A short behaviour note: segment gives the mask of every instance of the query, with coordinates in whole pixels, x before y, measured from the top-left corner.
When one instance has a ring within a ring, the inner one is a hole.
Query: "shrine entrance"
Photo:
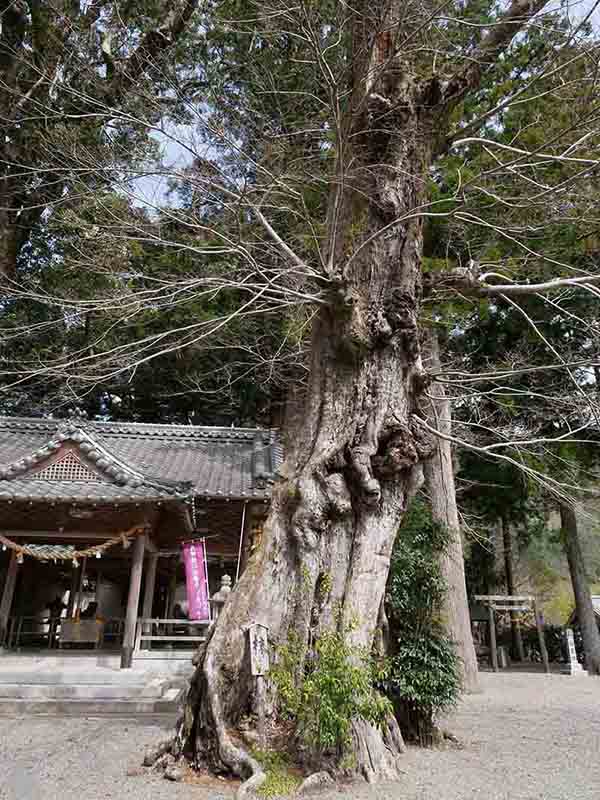
[[[0,466],[0,645],[7,651],[73,655],[89,650],[120,655],[121,667],[129,667],[135,655],[168,655],[176,650],[192,650],[204,636],[210,619],[190,619],[182,550],[184,542],[202,542],[208,597],[217,593],[226,574],[226,587],[235,583],[258,541],[267,507],[269,488],[280,454],[271,432],[182,426],[93,423],[86,424],[36,420],[0,419],[0,453],[10,454],[11,461]]]
[[[490,651],[490,662],[494,673],[499,671],[499,663],[496,633],[496,619],[498,614],[510,614],[513,620],[517,617],[517,624],[520,620],[516,615],[527,614],[533,617],[537,630],[541,656],[545,672],[550,673],[548,654],[545,641],[542,622],[538,612],[535,598],[531,596],[503,595],[477,595],[473,598],[488,609],[488,616]]]

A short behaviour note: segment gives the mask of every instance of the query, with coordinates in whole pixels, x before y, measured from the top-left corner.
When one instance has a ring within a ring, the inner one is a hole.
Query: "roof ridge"
[[[53,464],[61,449],[73,449],[92,473],[98,472],[105,485],[86,490],[72,485],[76,474],[67,473],[61,493],[73,486],[72,496],[96,496],[102,491],[108,494],[183,500],[193,495],[200,497],[251,499],[268,497],[282,460],[282,444],[275,428],[241,428],[104,421],[64,420],[0,416],[0,503],[8,496],[37,498],[43,495],[54,496],[61,482],[59,474],[43,480],[33,477],[49,458]]]
[[[126,433],[125,430],[112,430],[119,428],[123,429],[127,428],[142,433],[152,431],[156,434],[182,433],[186,432],[191,435],[204,435],[208,434],[228,436],[245,435],[254,437],[257,433],[274,433],[275,429],[259,427],[241,427],[189,425],[181,423],[154,423],[121,421],[85,420],[73,418],[61,419],[53,419],[29,417],[15,417],[0,415],[0,427],[24,427],[57,429],[63,426],[72,426],[84,429],[90,428],[101,430],[110,433]]]

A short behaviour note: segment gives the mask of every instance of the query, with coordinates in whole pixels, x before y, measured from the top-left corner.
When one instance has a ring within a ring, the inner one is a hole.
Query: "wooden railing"
[[[32,643],[36,642],[40,642],[48,648],[55,646],[57,628],[60,621],[58,618],[20,615],[20,616],[9,617],[5,639],[3,644],[10,649],[20,647],[23,641]]]
[[[7,629],[3,644],[9,649],[17,649],[24,646],[56,648],[65,643],[73,644],[80,641],[74,638],[61,642],[61,629],[62,623],[67,622],[66,618],[31,616],[21,615],[9,618]],[[102,647],[111,642],[116,649],[121,645],[124,623],[124,618],[109,618],[102,621],[96,647]]]
[[[149,650],[158,645],[164,645],[164,649],[173,649],[173,643],[178,643],[177,647],[187,644],[196,645],[206,640],[206,633],[211,623],[181,619],[161,619],[139,618],[137,624],[135,650],[145,649]]]
[[[211,623],[178,619],[139,618],[137,623],[135,649],[192,649],[206,639],[206,632]],[[85,644],[88,642],[74,637],[69,637],[61,641],[61,624],[66,622],[65,618],[30,616],[21,615],[9,618],[7,629],[3,644],[9,649],[17,649],[23,647],[55,649],[67,644]],[[96,648],[111,647],[116,649],[121,645],[124,625],[124,618],[110,618],[103,621],[100,628],[98,641],[88,643]],[[81,622],[92,622],[90,619]]]

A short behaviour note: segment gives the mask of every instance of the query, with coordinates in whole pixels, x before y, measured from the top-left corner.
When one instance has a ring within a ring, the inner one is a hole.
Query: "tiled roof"
[[[165,499],[190,496],[234,498],[263,498],[268,496],[271,483],[281,460],[281,452],[275,432],[269,430],[106,422],[61,421],[0,417],[0,500],[10,498],[88,500],[99,501]]]

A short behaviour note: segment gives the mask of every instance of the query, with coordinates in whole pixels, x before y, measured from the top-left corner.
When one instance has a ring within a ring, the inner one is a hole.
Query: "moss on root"
[[[300,775],[292,770],[289,760],[285,754],[278,752],[263,750],[256,750],[251,754],[259,762],[266,775],[266,780],[256,790],[256,794],[260,797],[269,799],[289,796],[294,794],[302,782]]]

